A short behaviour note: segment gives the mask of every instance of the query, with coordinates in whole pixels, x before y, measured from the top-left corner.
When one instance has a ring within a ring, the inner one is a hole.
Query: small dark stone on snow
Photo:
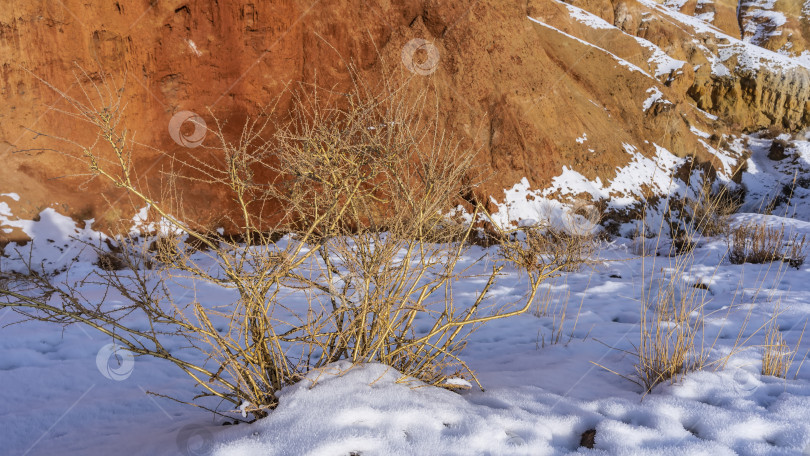
[[[590,429],[583,432],[580,442],[580,447],[583,447],[591,449],[594,449],[596,431],[595,429]]]
[[[786,150],[793,146],[786,141],[781,139],[774,139],[769,149],[768,158],[775,161],[779,161],[784,159],[788,157]]]

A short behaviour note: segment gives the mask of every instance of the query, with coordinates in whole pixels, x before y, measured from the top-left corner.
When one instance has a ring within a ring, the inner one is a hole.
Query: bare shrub
[[[504,259],[516,265],[519,269],[529,271],[542,271],[553,265],[560,270],[571,272],[579,270],[582,266],[590,262],[597,247],[597,240],[595,236],[574,234],[546,225],[533,225],[519,227],[508,231],[508,236],[503,237],[498,244],[499,256]]]
[[[437,118],[425,116],[429,92],[419,88],[413,80],[371,88],[357,78],[349,94],[302,85],[292,92],[294,109],[287,123],[270,124],[270,116],[247,120],[238,139],[228,140],[219,123],[214,131],[217,144],[207,146],[219,161],[202,161],[194,155],[171,169],[166,180],[172,184],[186,178],[222,189],[237,210],[224,215],[221,222],[236,229],[235,236],[218,236],[207,226],[184,216],[184,207],[178,198],[152,198],[131,167],[133,150],[138,147],[121,124],[121,90],[92,83],[84,95],[95,100],[78,100],[60,92],[78,117],[99,131],[99,141],[78,151],[93,175],[126,190],[173,234],[160,237],[150,250],[130,236],[116,238],[121,252],[143,252],[144,257],[133,255],[123,271],[108,266],[85,276],[17,276],[8,289],[0,290],[0,307],[12,308],[25,318],[67,325],[78,323],[91,326],[134,354],[166,359],[187,373],[203,391],[196,397],[215,397],[262,418],[278,403],[274,392],[301,379],[306,372],[339,360],[385,363],[430,384],[449,387],[447,379],[461,371],[475,379],[459,355],[470,332],[487,321],[521,314],[531,307],[540,283],[575,262],[580,249],[550,247],[546,238],[534,234],[508,243],[515,256],[506,259],[526,266],[528,289],[522,300],[493,307],[487,300],[506,263],[501,259],[485,270],[487,279],[471,302],[455,299],[452,286],[481,261],[465,261],[465,251],[476,225],[488,218],[479,206],[467,224],[448,224],[442,216],[476,185],[472,149],[465,149],[443,133]],[[211,307],[177,293],[176,288],[193,291],[204,285],[232,290],[235,300]],[[107,290],[101,302],[87,299],[81,290],[90,284]],[[169,350],[166,343],[179,337],[187,350]],[[125,304],[111,310],[104,301],[114,295]],[[493,224],[490,228],[502,240],[509,235]],[[133,317],[145,321],[144,325],[128,325]],[[267,170],[271,180],[259,178]]]
[[[496,239],[500,257],[509,261],[523,270],[532,270],[552,264],[561,266],[563,271],[572,272],[578,271],[585,265],[593,263],[600,242],[598,228],[603,214],[596,205],[577,200],[571,208],[565,208],[559,223],[553,223],[550,215],[540,214],[540,222],[521,225],[511,229],[500,227],[496,230],[507,234]]]

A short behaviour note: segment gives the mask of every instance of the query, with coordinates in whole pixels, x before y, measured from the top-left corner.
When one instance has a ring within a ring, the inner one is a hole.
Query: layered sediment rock
[[[302,81],[329,87],[348,86],[347,62],[353,62],[368,81],[378,80],[386,69],[409,73],[402,52],[414,38],[429,42],[439,57],[418,74],[438,92],[441,122],[453,136],[480,150],[478,162],[492,174],[480,196],[501,199],[504,190],[525,179],[533,189],[557,182],[565,169],[575,169],[586,179],[608,184],[636,159],[634,153],[653,158],[662,148],[677,156],[693,155],[724,170],[720,154],[734,161],[741,151],[729,148],[735,134],[777,123],[796,130],[808,124],[808,70],[803,66],[727,36],[707,24],[651,1],[532,0],[528,2],[421,0],[390,2],[345,1],[338,5],[307,1],[191,0],[108,2],[8,0],[0,12],[0,150],[5,164],[0,170],[0,194],[17,193],[21,199],[0,196],[15,217],[31,217],[49,205],[78,219],[94,218],[101,224],[132,216],[128,196],[96,180],[87,181],[87,165],[76,159],[70,144],[38,133],[47,133],[80,144],[92,144],[97,132],[61,111],[69,108],[58,91],[79,98],[90,80],[100,83],[102,74],[124,90],[125,111],[122,120],[138,142],[133,165],[156,186],[169,158],[205,158],[210,149],[184,147],[173,140],[167,128],[174,114],[191,110],[213,125],[214,118],[227,119],[226,135],[235,135],[245,118],[258,115],[290,83]],[[196,217],[205,218],[221,212],[229,203],[209,186],[187,182],[181,188],[186,208]],[[733,34],[729,1],[695,2],[692,15],[708,14],[708,3],[714,5],[714,24]],[[276,113],[289,108],[289,98],[282,98]],[[639,182],[622,190],[632,193],[646,184]],[[726,140],[707,141],[708,132]]]

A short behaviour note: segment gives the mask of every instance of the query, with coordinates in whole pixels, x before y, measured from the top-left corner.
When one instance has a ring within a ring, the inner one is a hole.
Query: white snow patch
[[[695,17],[698,19],[707,23],[712,23],[714,20],[715,16],[715,12],[704,12],[706,13],[697,14]]]
[[[202,56],[202,52],[198,50],[197,46],[196,45],[192,40],[188,39],[187,38],[187,43],[190,48],[198,57],[201,56]]]
[[[742,3],[748,8],[742,17],[744,24],[744,31],[747,36],[744,40],[758,45],[766,41],[769,37],[781,35],[782,32],[778,28],[784,25],[787,20],[783,13],[773,10],[777,0],[743,0]]]
[[[715,115],[709,113],[695,106],[692,106],[703,115],[709,119],[714,121],[718,120],[719,117]]]
[[[38,221],[17,219],[12,219],[13,215],[7,203],[0,202],[0,225],[19,229],[32,240],[30,264],[38,272],[49,272],[64,268],[77,261],[96,261],[97,255],[89,245],[97,244],[107,237],[91,229],[94,219],[86,220],[84,228],[79,228],[71,218],[60,214],[51,208],[46,208],[40,213]],[[27,272],[27,267],[23,265],[18,265],[17,272]],[[8,233],[12,231],[4,228],[4,232]]]
[[[651,87],[645,92],[651,95],[643,102],[642,108],[644,112],[648,111],[657,101],[661,100],[665,103],[670,104],[672,103],[667,100],[663,100],[663,93],[656,87]]]
[[[504,226],[510,222],[519,222],[526,219],[539,220],[546,219],[557,220],[564,216],[566,205],[556,200],[556,195],[572,197],[583,194],[590,194],[590,200],[606,200],[610,208],[622,209],[644,199],[639,183],[643,183],[650,189],[661,194],[685,193],[685,188],[679,181],[673,180],[672,176],[679,166],[684,163],[684,159],[679,158],[664,148],[654,143],[655,153],[654,157],[647,157],[634,146],[626,143],[622,145],[631,158],[630,162],[623,167],[617,167],[617,174],[610,182],[605,183],[598,177],[591,181],[578,171],[564,165],[560,174],[552,179],[551,185],[547,189],[533,190],[525,177],[511,188],[504,191],[504,203],[498,203],[493,197],[492,201],[498,208],[495,221]]]
[[[568,9],[570,17],[594,29],[618,29],[613,25],[609,23],[600,17],[580,8],[563,2],[559,0],[555,0],[556,2],[564,5]]]
[[[698,129],[694,126],[690,124],[690,131],[696,135],[702,138],[706,139],[711,137],[711,135]]]
[[[157,221],[149,222],[149,210],[151,206],[147,204],[136,213],[132,219],[132,224],[130,228],[130,233],[134,235],[143,234],[155,234],[162,236],[181,235],[182,231],[169,221],[162,217]]]
[[[682,8],[688,1],[689,0],[665,0],[663,4],[669,8],[673,8],[678,10]]]

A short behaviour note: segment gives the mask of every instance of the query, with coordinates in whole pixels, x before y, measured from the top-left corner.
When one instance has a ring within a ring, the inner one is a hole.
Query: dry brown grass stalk
[[[722,368],[732,354],[739,351],[738,345],[742,336],[743,327],[730,354],[718,360],[710,361],[708,357],[718,340],[706,341],[704,325],[705,310],[710,294],[706,288],[689,280],[694,259],[695,240],[701,231],[708,235],[711,229],[701,214],[718,207],[717,196],[709,192],[710,187],[704,183],[697,201],[683,199],[675,205],[667,201],[664,214],[656,233],[652,234],[645,216],[637,222],[637,232],[630,249],[642,258],[642,270],[639,329],[639,341],[628,353],[636,358],[633,374],[625,375],[600,365],[600,366],[641,386],[647,395],[658,384],[666,382],[674,383],[691,371],[709,367]],[[672,249],[664,267],[658,266],[656,255],[659,249],[662,236],[667,230],[672,240]],[[647,272],[647,264],[652,260],[652,273]]]
[[[649,393],[656,385],[665,382],[673,383],[690,371],[703,368],[708,357],[703,340],[703,321],[707,295],[706,291],[692,286],[685,279],[693,262],[693,252],[670,259],[669,267],[642,278],[642,293],[639,329],[639,341],[634,353],[637,358],[633,380],[644,388],[645,393]]]
[[[686,204],[694,230],[705,236],[725,235],[728,231],[730,217],[740,209],[742,197],[739,192],[732,191],[728,185],[721,185],[715,190],[710,180],[704,177],[694,199],[687,200]]]
[[[797,353],[806,328],[806,321],[794,348],[788,346],[782,334],[777,321],[779,314],[778,307],[774,314],[769,321],[765,336],[765,343],[763,347],[763,354],[761,366],[761,374],[782,378],[786,378],[792,366]]]

